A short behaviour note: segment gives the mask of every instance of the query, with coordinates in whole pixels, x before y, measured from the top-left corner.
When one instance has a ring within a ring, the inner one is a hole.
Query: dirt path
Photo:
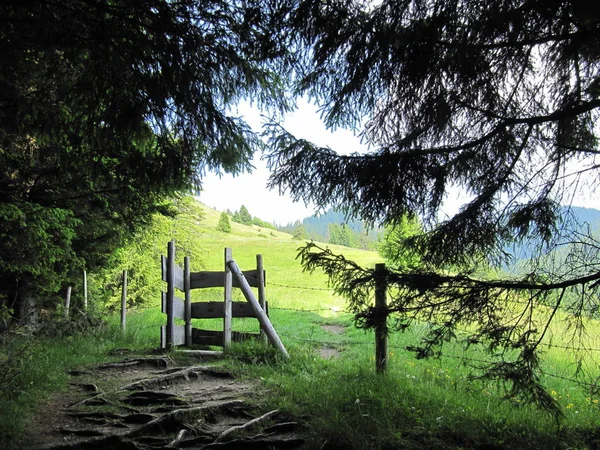
[[[168,357],[126,358],[119,362],[71,372],[71,390],[58,396],[37,416],[23,445],[23,449],[91,449],[95,450],[114,449],[149,449],[172,448],[205,449],[296,449],[305,446],[303,427],[278,411],[259,412],[256,405],[264,392],[253,382],[236,380],[231,373],[220,367],[208,364],[181,367],[174,365]]]

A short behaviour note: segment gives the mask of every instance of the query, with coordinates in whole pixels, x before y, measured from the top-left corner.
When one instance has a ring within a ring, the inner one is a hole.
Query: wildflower
[[[573,403],[569,403],[566,407],[568,409],[570,409],[574,407],[574,404]]]
[[[557,396],[557,392],[554,390],[552,390],[551,393],[552,396],[555,397]]]

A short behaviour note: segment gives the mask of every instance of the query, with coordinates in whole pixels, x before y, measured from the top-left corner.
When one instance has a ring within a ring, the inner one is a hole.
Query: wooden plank
[[[252,306],[263,329],[272,345],[279,349],[282,354],[289,359],[289,355],[265,312],[256,299],[250,287],[246,281],[242,272],[237,265],[235,261],[231,260],[227,263],[235,277],[237,277],[240,282],[242,292],[247,300]]]
[[[172,339],[173,341],[171,345],[175,346],[176,345],[183,345],[185,342],[185,326],[174,326],[172,333]],[[167,341],[167,326],[161,326],[161,348],[168,348]]]
[[[256,258],[258,278],[258,301],[261,307],[265,312],[268,317],[268,311],[266,305],[266,298],[264,276],[265,272],[264,271],[263,260],[262,255],[258,254],[257,253]],[[261,334],[263,342],[269,342],[265,332],[261,326]]]
[[[175,246],[173,240],[168,243],[168,250],[166,270],[167,294],[166,292],[165,312],[167,316],[166,333],[166,348],[171,348],[174,344],[174,317],[173,313],[174,295],[174,280],[175,274],[174,275]]]
[[[232,296],[233,276],[230,267],[229,262],[232,261],[232,252],[231,248],[224,248],[224,299],[223,322],[223,337],[222,346],[226,349],[228,348],[231,342],[232,322]]]
[[[173,296],[173,308],[172,313],[174,317],[178,319],[185,320],[185,301],[177,296]],[[164,292],[162,292],[162,303],[161,312],[166,314],[167,308],[166,300],[167,294]]]
[[[192,272],[190,275],[190,288],[193,289],[201,288],[220,287],[224,286],[224,271],[204,271],[202,272]]]
[[[195,302],[191,304],[191,317],[196,319],[203,318],[203,319],[210,318],[224,318],[224,302]],[[257,317],[251,306],[245,302],[232,302],[232,317]]]
[[[192,343],[195,345],[223,346],[223,331],[205,330],[192,328]]]
[[[185,333],[185,346],[192,346],[192,326],[191,303],[190,280],[190,261],[188,255],[184,259],[184,307]]]
[[[222,346],[223,342],[223,331],[207,330],[192,328],[192,341],[194,345]],[[255,333],[236,332],[232,331],[232,341],[239,342],[250,339],[256,339],[260,338],[260,334]]]
[[[191,356],[210,357],[219,357],[223,356],[223,351],[205,350],[182,349],[178,349],[178,353],[179,353]]]
[[[252,287],[259,287],[260,282],[261,278],[258,270],[256,269],[251,270],[243,271],[244,276],[248,284]],[[234,287],[242,288],[240,282],[234,276]],[[263,271],[263,280],[265,275]]]
[[[176,264],[175,264],[173,260],[173,266],[174,286],[178,289],[183,292],[185,291],[184,282],[184,270]],[[168,259],[161,255],[161,264],[162,280],[168,283]]]
[[[224,271],[204,271],[202,272],[192,272],[190,275],[190,289],[218,287],[224,287]],[[243,272],[250,286],[255,287],[259,287],[260,279],[258,270],[254,269]],[[233,279],[232,282],[233,287],[241,288],[238,279]],[[263,270],[263,281],[265,274]]]
[[[184,280],[184,272],[182,268],[175,264],[173,264],[174,276],[174,286],[178,289],[183,292],[185,291]]]

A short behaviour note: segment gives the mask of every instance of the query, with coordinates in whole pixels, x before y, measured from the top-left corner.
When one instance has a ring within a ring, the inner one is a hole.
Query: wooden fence
[[[216,272],[205,271],[201,272],[191,272],[189,257],[184,257],[184,268],[179,267],[175,262],[175,244],[172,240],[168,245],[167,257],[161,256],[162,278],[167,284],[167,291],[162,293],[162,312],[167,315],[167,325],[161,327],[161,347],[168,348],[178,345],[204,345],[228,347],[234,341],[260,337],[259,333],[242,333],[232,331],[232,317],[254,317],[259,321],[261,329],[271,343],[287,357],[287,352],[272,325],[267,314],[267,304],[265,300],[265,273],[263,268],[261,255],[257,255],[257,268],[249,271],[241,271],[232,257],[232,249],[226,248],[224,252],[224,270]],[[224,287],[224,300],[209,302],[191,302],[191,289]],[[203,318],[223,318],[223,331],[205,330],[193,328],[191,320]],[[232,288],[240,288],[247,302],[232,302]],[[261,303],[255,297],[251,287],[257,288]],[[183,299],[174,295],[177,289],[185,295]],[[186,325],[175,325],[175,318],[184,321]]]

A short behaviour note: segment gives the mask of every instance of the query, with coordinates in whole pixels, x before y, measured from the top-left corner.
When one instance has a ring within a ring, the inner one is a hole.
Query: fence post
[[[263,260],[262,255],[258,254],[256,256],[257,267],[258,287],[258,300],[260,305],[263,310],[267,315],[266,302],[265,282]],[[261,339],[266,342],[268,342],[268,338],[263,327],[261,325]]]
[[[127,287],[128,282],[127,277],[127,270],[124,270],[122,274],[122,285],[121,308],[121,332],[125,334],[126,328],[126,309]]]
[[[87,273],[85,269],[83,272],[83,283],[84,303],[84,310],[87,310],[88,304],[88,298],[87,279]]]
[[[65,300],[65,317],[66,319],[69,315],[70,303],[71,296],[72,286],[68,286],[67,289]]]
[[[184,261],[184,275],[183,279],[184,285],[184,306],[185,328],[185,346],[192,346],[192,325],[191,308],[190,271],[190,260],[189,256],[185,256]]]
[[[376,340],[375,345],[375,349],[376,371],[380,373],[387,371],[388,359],[387,322],[387,306],[386,291],[387,285],[385,275],[386,271],[384,263],[375,264],[375,312],[378,316],[379,322],[375,329]]]
[[[230,346],[231,342],[232,328],[232,287],[233,279],[231,270],[229,266],[229,262],[232,261],[232,252],[231,248],[225,248],[224,252],[225,266],[224,277],[225,275],[224,285],[224,311],[223,334],[223,348],[226,349]]]
[[[174,293],[175,285],[175,243],[172,239],[168,244],[167,267],[167,271],[166,275],[167,283],[166,310],[167,319],[166,330],[166,348],[170,350],[173,346],[174,340],[174,319],[173,308],[175,292]]]

